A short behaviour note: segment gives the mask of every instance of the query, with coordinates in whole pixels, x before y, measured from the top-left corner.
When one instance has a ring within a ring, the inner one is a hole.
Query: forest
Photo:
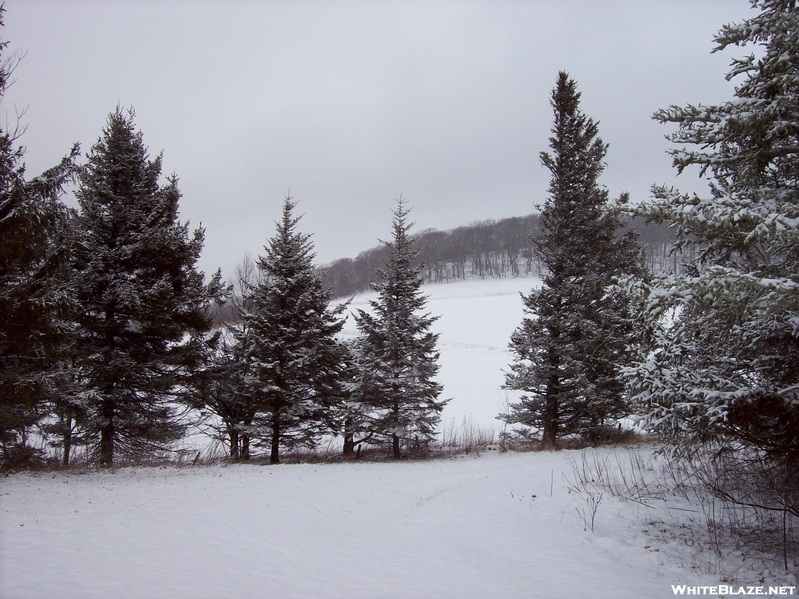
[[[416,244],[419,254],[416,260],[422,267],[420,273],[425,283],[445,283],[476,278],[534,277],[542,274],[542,264],[532,241],[540,232],[540,214],[536,212],[526,216],[477,222],[448,231],[424,230],[415,235]],[[343,258],[319,267],[319,272],[324,274],[324,286],[331,290],[334,298],[342,298],[367,291],[376,280],[377,270],[386,262],[387,252],[383,246],[377,246],[361,253],[353,259]],[[644,264],[652,272],[678,272],[684,262],[683,250],[674,247],[676,236],[665,225],[650,223],[633,215],[619,233],[631,228],[638,234]]]

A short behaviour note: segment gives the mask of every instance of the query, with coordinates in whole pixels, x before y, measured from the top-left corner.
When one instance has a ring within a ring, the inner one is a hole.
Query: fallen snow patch
[[[583,497],[569,491],[570,461],[578,452],[498,454],[423,462],[306,464],[275,466],[238,465],[185,468],[128,468],[84,473],[17,474],[3,479],[0,497],[0,595],[6,599],[191,597],[338,598],[346,599],[451,597],[461,599],[556,597],[671,598],[671,584],[713,582],[713,578],[686,570],[656,550],[642,530],[642,505],[608,498],[599,506],[593,534],[577,513],[586,506]]]

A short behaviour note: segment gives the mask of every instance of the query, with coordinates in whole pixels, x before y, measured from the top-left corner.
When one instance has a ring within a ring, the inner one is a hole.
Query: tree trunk
[[[548,354],[549,367],[551,370],[547,381],[544,412],[544,428],[542,438],[542,449],[549,450],[556,449],[557,445],[559,406],[559,378],[557,373],[557,369],[559,364],[559,358],[554,347],[549,347]],[[557,337],[556,332],[553,336]]]
[[[342,454],[344,458],[352,458],[355,453],[355,448],[354,435],[350,433],[345,433],[344,437],[343,452]]]
[[[249,433],[244,433],[241,438],[240,461],[249,461],[250,457],[250,442],[251,438]]]
[[[394,389],[395,397],[392,408],[394,425],[396,431],[399,424],[400,406],[399,402],[396,398],[396,396],[399,392],[398,387],[398,383],[395,383]],[[392,435],[392,440],[393,458],[398,461],[401,458],[400,447],[400,439],[395,431]],[[398,379],[398,375],[395,375],[395,379]]]
[[[278,410],[273,410],[273,420],[271,444],[270,464],[280,464],[279,450],[280,434],[280,416]]]
[[[101,466],[110,466],[113,464],[114,442],[115,431],[114,422],[114,404],[112,400],[105,398],[102,402],[102,406],[101,410],[104,423],[100,430],[101,437],[99,450],[100,452],[99,461]]]
[[[547,391],[547,396],[545,400],[544,425],[544,429],[542,437],[542,449],[549,450],[557,448],[557,435],[558,401],[556,396],[549,392],[549,385]]]
[[[72,416],[67,416],[64,422],[63,437],[63,447],[62,466],[66,467],[69,465],[72,439]]]
[[[251,436],[249,432],[243,432],[240,436],[240,442],[239,459],[242,461],[249,461],[250,457],[250,446]],[[244,420],[243,425],[245,431],[249,431],[249,428],[252,423],[252,417],[250,416]]]
[[[345,458],[350,458],[354,457],[356,445],[354,438],[354,434],[351,429],[353,428],[352,419],[348,417],[344,422],[344,431],[343,456]]]
[[[228,428],[230,455],[231,461],[238,462],[240,458],[239,447],[239,438],[238,431],[232,426]]]
[[[400,446],[400,438],[394,433],[392,436],[393,458],[397,460],[401,459]]]

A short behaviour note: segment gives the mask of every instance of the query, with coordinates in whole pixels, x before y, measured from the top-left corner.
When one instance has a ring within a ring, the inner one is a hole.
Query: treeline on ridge
[[[423,265],[422,272],[424,283],[442,283],[475,278],[495,278],[541,276],[542,266],[534,250],[533,239],[540,233],[540,214],[534,213],[525,216],[476,222],[447,231],[427,229],[417,234],[416,243],[419,250],[418,264]],[[325,273],[324,284],[331,291],[334,298],[346,297],[369,290],[378,270],[387,262],[387,249],[383,244],[361,252],[356,258],[341,258],[319,269]],[[667,226],[649,223],[634,217],[627,226],[637,232],[642,249],[644,263],[652,272],[679,272],[683,256],[678,252],[671,252],[676,237]]]

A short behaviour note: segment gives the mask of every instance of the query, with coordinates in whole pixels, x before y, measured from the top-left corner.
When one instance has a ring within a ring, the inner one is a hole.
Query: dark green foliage
[[[424,446],[433,439],[445,401],[437,400],[443,387],[433,379],[438,371],[436,344],[438,336],[429,330],[436,318],[423,313],[427,298],[421,292],[421,265],[413,265],[418,253],[409,232],[412,224],[407,221],[408,210],[400,199],[393,220],[393,241],[387,244],[389,258],[385,268],[380,271],[380,282],[372,286],[378,293],[378,299],[371,302],[372,314],[359,310],[356,321],[361,336],[354,349],[357,378],[354,398],[361,408],[353,410],[352,421],[358,431],[366,434],[371,443],[391,443],[394,459],[400,459],[401,445]]]
[[[246,370],[246,380],[258,411],[257,426],[270,445],[270,463],[280,463],[280,448],[299,445],[312,446],[322,432],[335,430],[332,406],[341,398],[340,377],[343,350],[334,337],[343,327],[343,320],[339,318],[346,306],[329,309],[330,292],[324,289],[319,275],[314,272],[311,236],[297,231],[298,217],[292,216],[296,203],[287,196],[276,234],[265,247],[266,255],[257,260],[261,278],[248,294],[248,305],[243,315],[243,329],[238,335],[247,363],[240,366]]]
[[[221,306],[223,310],[216,310],[217,318],[223,314],[228,315],[217,323],[221,328],[219,343],[211,349],[199,377],[200,381],[197,408],[205,414],[210,413],[214,415],[206,424],[212,430],[215,437],[226,442],[231,461],[249,461],[253,425],[257,410],[257,388],[251,375],[247,354],[250,343],[249,330],[243,320],[252,303],[247,297],[258,282],[255,265],[248,254],[236,268],[236,278],[225,292],[225,301]]]
[[[181,396],[189,387],[191,370],[198,366],[211,322],[208,307],[219,286],[218,275],[205,287],[203,274],[195,269],[204,242],[202,228],[189,235],[188,224],[179,223],[177,178],[173,175],[161,186],[161,156],[150,160],[140,132],[135,131],[132,111],[125,115],[119,108],[109,116],[103,134],[90,151],[77,194],[80,210],[75,222],[73,293],[76,301],[78,331],[75,343],[75,362],[79,372],[87,420],[85,424],[99,444],[99,462],[109,466],[120,452],[134,452],[168,443],[182,434],[183,428],[176,418]]]
[[[244,340],[237,339],[234,333],[242,333],[240,326],[238,329],[229,328],[222,335],[220,341],[209,357],[200,377],[199,409],[213,414],[218,420],[209,424],[215,431],[216,437],[227,442],[229,458],[233,461],[247,461],[250,457],[250,448],[253,425],[257,412],[257,399],[256,390],[247,377],[247,361],[244,352],[248,345],[245,332]]]
[[[523,390],[525,394],[512,410],[509,421],[542,429],[544,447],[555,448],[558,437],[576,433],[590,438],[600,433],[607,422],[629,413],[618,369],[628,360],[628,347],[635,328],[629,320],[627,298],[609,288],[615,276],[639,272],[640,249],[632,232],[618,238],[618,233],[624,224],[620,215],[620,204],[611,206],[607,191],[598,184],[607,148],[599,137],[596,123],[580,111],[576,83],[561,72],[550,100],[555,116],[550,143],[553,154],[542,152],[541,161],[552,174],[548,197],[541,215],[541,232],[535,239],[536,254],[545,268],[542,287],[523,297],[527,316],[512,336],[510,346],[516,358],[507,377],[506,388]]]
[[[715,38],[716,51],[735,46],[756,46],[756,54],[733,60],[727,79],[736,81],[734,98],[716,105],[673,106],[655,113],[654,119],[677,126],[669,137],[677,146],[670,152],[679,171],[694,167],[711,182],[704,197],[664,187],[654,187],[653,198],[640,208],[640,215],[673,228],[680,245],[693,250],[694,258],[679,276],[654,277],[642,315],[656,331],[654,350],[627,371],[630,389],[650,429],[663,437],[687,474],[704,485],[729,513],[752,513],[754,525],[736,522],[735,529],[746,531],[745,543],[764,556],[778,547],[784,569],[789,570],[793,534],[799,514],[799,7],[795,0],[759,0],[751,4],[758,14],[740,23],[725,25]]]
[[[0,448],[0,464],[11,464],[31,457],[31,449],[25,446],[27,432],[48,413],[48,401],[54,397],[60,379],[57,366],[66,332],[63,319],[69,308],[69,299],[62,288],[66,240],[68,235],[69,211],[58,201],[65,185],[74,175],[78,146],[57,166],[30,180],[26,180],[22,146],[16,145],[20,132],[0,129]],[[0,65],[0,100],[4,96],[12,72],[19,58],[12,54]],[[8,41],[0,44],[0,54],[6,52]],[[3,12],[0,6],[0,27]]]
[[[707,442],[759,452],[769,467],[779,463],[790,471],[795,494],[799,486],[795,475],[799,456],[799,7],[795,1],[767,0],[753,3],[759,14],[739,24],[725,25],[715,38],[717,51],[733,46],[758,45],[760,57],[750,56],[734,60],[726,79],[739,79],[734,99],[717,105],[670,107],[653,115],[658,121],[678,125],[670,139],[679,146],[670,152],[679,171],[695,165],[712,180],[707,198],[657,186],[653,199],[641,207],[640,215],[673,228],[681,245],[695,248],[696,258],[681,277],[657,277],[644,316],[659,329],[657,352],[631,370],[630,383],[653,428],[677,443],[700,444]],[[676,317],[664,322],[662,314],[672,314]],[[797,506],[796,494],[788,501]]]

